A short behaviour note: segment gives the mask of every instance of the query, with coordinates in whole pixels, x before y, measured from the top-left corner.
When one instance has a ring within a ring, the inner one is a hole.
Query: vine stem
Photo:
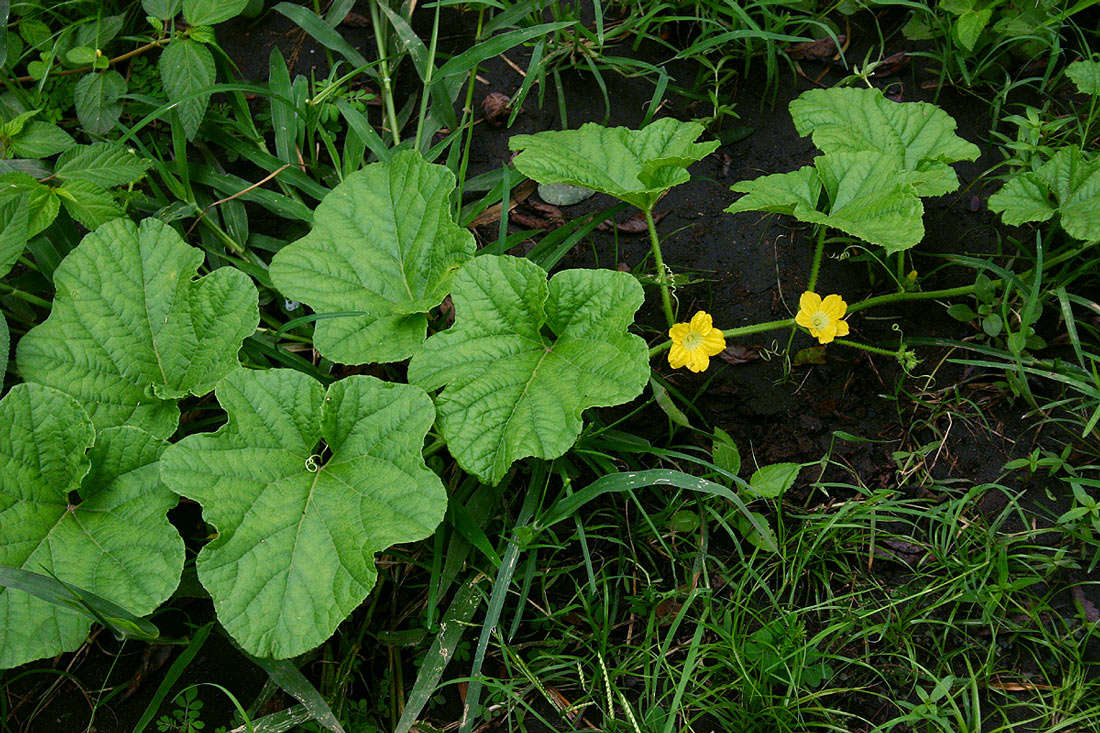
[[[900,292],[869,298],[849,306],[846,313],[850,314],[869,308],[896,302],[943,298],[974,293],[975,285],[969,285],[953,288],[922,292]],[[725,338],[734,338],[767,331],[778,330],[796,326],[795,320],[791,318],[766,322],[722,331]],[[670,340],[650,348],[650,357],[654,356],[669,348],[671,344]],[[854,345],[856,342],[836,341],[848,345]],[[883,351],[882,353],[896,355],[895,351]]]
[[[821,225],[818,229],[818,235],[813,258],[806,288],[807,291],[814,291],[816,284],[823,255],[823,251],[827,227]]]
[[[380,13],[375,2],[370,2],[371,21],[379,57],[380,76],[384,106],[388,120],[394,145],[396,147],[400,145],[400,136],[393,97],[392,82],[390,75],[390,61],[383,35]]]
[[[155,48],[167,45],[171,40],[171,38],[164,38],[149,43],[132,50],[119,56],[109,59],[109,65],[113,65],[144,53]],[[89,65],[81,67],[50,73],[47,75],[56,77],[72,75],[83,73],[93,70],[94,66]],[[27,75],[14,78],[14,82],[19,83],[25,83],[39,80],[34,77]]]
[[[844,339],[834,339],[833,343],[862,350],[873,353],[883,355],[890,356],[895,358],[899,356],[899,351],[886,349]]]
[[[675,316],[672,306],[666,268],[664,262],[654,219],[652,213],[652,206],[644,210],[648,230],[650,237],[651,247],[657,272],[657,280],[661,290],[663,308],[669,328],[675,324]]]
[[[737,328],[724,330],[722,331],[724,338],[735,338],[750,335],[757,333],[776,330],[781,330],[796,325],[793,318],[766,322]],[[650,357],[654,356],[669,348],[671,344],[671,339],[649,349]]]

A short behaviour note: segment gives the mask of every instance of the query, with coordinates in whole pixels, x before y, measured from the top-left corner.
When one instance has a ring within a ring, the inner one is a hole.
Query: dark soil
[[[782,461],[813,462],[829,449],[837,429],[877,442],[835,442],[833,457],[853,467],[871,489],[889,486],[916,491],[901,481],[891,452],[916,448],[941,434],[943,443],[926,467],[933,477],[963,479],[975,484],[998,480],[1005,461],[1028,454],[1041,436],[993,383],[995,377],[941,362],[950,354],[938,347],[919,348],[920,374],[935,372],[935,380],[905,380],[889,359],[831,346],[824,364],[796,367],[785,380],[781,356],[732,365],[720,362],[703,376],[672,371],[662,359],[654,365],[683,395],[696,396],[696,427],[720,426],[736,439],[748,466]],[[726,215],[733,182],[804,166],[816,153],[811,141],[797,136],[786,110],[788,102],[813,84],[788,73],[773,104],[759,79],[743,80],[732,93],[738,117],[727,125],[751,128],[752,133],[691,167],[692,181],[673,190],[658,206],[665,259],[676,273],[690,273],[694,282],[676,290],[680,315],[706,309],[722,329],[792,316],[808,273],[813,245],[809,230],[787,219],[752,213]],[[126,689],[100,706],[94,725],[97,731],[130,731],[177,654],[174,647],[117,646],[101,632],[80,651],[34,667],[8,685],[10,730],[75,731],[84,729],[98,689],[121,684]],[[963,184],[957,193],[926,202],[926,237],[915,260],[918,271],[939,266],[919,253],[990,253],[1001,236],[996,218],[983,209],[986,192],[971,185],[1001,158],[987,142],[991,111],[972,96],[943,89],[936,101],[957,120],[959,135],[982,146],[983,156],[975,163],[956,166]],[[279,46],[295,74],[326,73],[326,52],[283,17],[270,11],[257,22],[238,20],[220,29],[221,43],[248,79],[264,80],[271,47]],[[654,90],[649,81],[604,74],[612,106],[605,111],[602,94],[592,74],[564,71],[569,127],[588,121],[638,127]],[[891,323],[901,323],[907,337],[965,338],[974,330],[948,318],[940,305],[924,304],[857,314],[851,321],[853,337],[892,348],[897,342]],[[256,697],[266,675],[214,632],[173,690],[201,681],[222,684],[246,705]],[[534,90],[510,130],[480,124],[474,137],[470,174],[494,170],[509,160],[509,136],[561,127],[551,89],[541,110]],[[569,254],[561,266],[630,267],[644,271],[649,248],[645,234],[597,232]],[[850,303],[872,293],[867,263],[838,259],[835,245],[822,265],[820,292],[841,292]],[[189,628],[214,617],[207,601],[173,602],[173,609],[155,619],[167,635],[187,636]],[[482,70],[474,104],[493,91],[513,95],[523,78],[499,58]],[[884,80],[907,101],[934,98],[920,83],[932,78],[916,63],[899,75]],[[210,727],[229,721],[234,708],[222,694],[203,687],[204,719]],[[470,18],[455,14],[441,45],[446,51],[460,49],[472,33]],[[651,406],[627,428],[663,439],[667,419]],[[774,333],[741,341],[757,355],[782,351],[788,334]],[[655,289],[639,317],[655,343],[663,331]],[[370,28],[344,25],[340,33],[371,58]],[[690,119],[710,110],[673,98],[661,113]],[[563,211],[568,220],[610,206],[608,199],[597,197]],[[693,69],[669,66],[667,70],[680,83],[689,83]],[[974,276],[964,272],[928,287],[954,286]],[[814,498],[798,487],[789,498],[800,506]],[[942,412],[917,405],[910,397],[916,391],[925,405],[946,404]],[[496,238],[496,223],[478,233],[488,242]],[[793,342],[796,351],[812,344],[801,334]],[[832,69],[820,82],[826,86],[842,74]],[[803,67],[813,77],[825,69],[810,62]],[[524,55],[515,51],[510,59],[525,68]]]

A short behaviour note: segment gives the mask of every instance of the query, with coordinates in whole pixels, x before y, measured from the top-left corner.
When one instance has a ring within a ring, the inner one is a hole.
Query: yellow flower
[[[669,363],[674,368],[686,367],[693,372],[703,372],[709,367],[709,357],[721,353],[725,348],[725,341],[721,330],[713,327],[711,316],[702,310],[694,315],[689,323],[676,323],[669,331],[669,336],[673,343],[669,352]]]
[[[799,303],[800,309],[794,318],[797,324],[809,330],[812,336],[817,338],[821,344],[828,344],[838,336],[845,336],[849,334],[849,324],[843,318],[847,309],[847,303],[837,294],[830,294],[823,299],[816,293],[808,291],[802,294]]]

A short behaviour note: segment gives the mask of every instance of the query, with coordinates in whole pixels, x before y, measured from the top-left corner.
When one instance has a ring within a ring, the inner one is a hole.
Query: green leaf
[[[866,151],[853,153],[827,153],[814,159],[813,164],[788,173],[775,174],[735,184],[731,190],[747,194],[726,209],[730,214],[745,211],[762,211],[792,215],[801,221],[833,227],[894,252],[910,248],[923,238],[923,206],[912,185],[900,180],[892,155]]]
[[[59,579],[109,600],[138,615],[148,614],[171,595],[180,578],[184,556],[183,542],[165,515],[179,500],[159,483],[157,462],[165,443],[146,432],[126,426],[96,433],[88,416],[71,397],[40,385],[20,384],[0,402],[0,542],[0,565],[53,574]],[[5,632],[0,638],[0,669],[78,648],[87,635],[92,621],[84,614],[47,602],[20,590],[0,589],[0,618],[5,619]],[[78,504],[69,497],[74,490],[80,495]]]
[[[67,151],[58,158],[55,173],[57,177],[63,180],[83,180],[105,187],[126,185],[140,179],[152,164],[150,160],[136,155],[133,151],[115,143],[99,142],[86,146],[78,146]]]
[[[673,423],[689,428],[692,428],[690,421],[686,414],[677,406],[665,387],[660,381],[651,376],[649,382],[655,400],[657,404]]]
[[[1094,60],[1072,62],[1066,67],[1065,72],[1081,93],[1095,96],[1100,94],[1100,61]]]
[[[142,6],[146,13],[156,18],[163,20],[169,20],[173,18],[180,12],[181,0],[142,0]]]
[[[768,498],[775,498],[780,496],[793,485],[801,469],[801,465],[796,463],[781,463],[764,466],[755,471],[749,481],[749,488],[747,492],[757,497]]]
[[[957,303],[950,306],[947,310],[947,314],[954,319],[963,322],[969,322],[978,318],[978,315],[971,307],[964,303]]]
[[[42,110],[35,109],[22,111],[11,119],[0,125],[0,136],[9,138],[19,135],[29,120],[36,116]]]
[[[1000,190],[989,198],[989,210],[1001,213],[1004,223],[1014,226],[1027,222],[1043,222],[1058,214],[1062,228],[1072,237],[1088,241],[1100,239],[1100,157],[1089,158],[1077,148],[1070,147],[1059,150],[1036,171],[1019,173],[1008,180]]]
[[[775,553],[778,546],[776,538],[769,521],[763,514],[756,512],[749,512],[751,520],[744,515],[739,513],[734,516],[734,526],[745,538],[748,542],[762,550]]]
[[[847,87],[808,90],[790,103],[790,112],[799,135],[811,135],[815,145],[825,153],[874,151],[893,156],[898,162],[895,167],[912,173],[908,180],[915,185],[919,196],[941,195],[958,188],[957,176],[948,164],[964,160],[975,160],[980,153],[978,147],[955,134],[956,122],[948,114],[934,105],[923,102],[898,103],[887,99],[879,89]]]
[[[526,259],[485,255],[466,263],[454,279],[451,292],[457,318],[452,329],[433,335],[409,363],[409,381],[431,390],[446,386],[436,399],[440,428],[452,455],[464,469],[491,484],[498,483],[513,462],[527,456],[549,459],[561,456],[574,443],[582,428],[581,412],[589,407],[618,405],[639,396],[649,377],[648,351],[642,338],[626,332],[643,300],[642,288],[632,275],[604,270],[569,270],[557,273],[547,284],[545,271]]]
[[[959,16],[954,25],[954,31],[959,42],[967,51],[973,51],[982,32],[987,25],[992,15],[992,8],[984,8],[980,10],[970,10],[963,13]]]
[[[28,212],[26,198],[22,196],[15,196],[0,202],[0,278],[7,275],[24,251],[28,238]]]
[[[144,219],[139,227],[127,219],[115,219],[87,235],[62,262],[53,275],[57,291],[50,317],[23,337],[17,352],[18,369],[26,380],[54,387],[74,396],[89,413],[98,428],[130,423],[165,438],[174,431],[179,417],[175,401],[189,394],[203,395],[238,363],[236,355],[243,339],[254,331],[258,321],[257,291],[248,276],[228,266],[194,279],[204,257],[202,251],[186,245],[172,228],[156,219]]]
[[[11,149],[16,156],[27,158],[43,158],[58,154],[76,145],[75,140],[66,132],[58,126],[44,122],[32,120],[26,123],[19,134],[11,140]]]
[[[367,66],[371,63],[339,34],[333,26],[329,25],[322,17],[305,7],[289,2],[281,2],[271,8],[288,18],[325,47],[337,52],[344,56],[354,67],[362,67]]]
[[[24,201],[27,213],[27,237],[33,237],[51,224],[58,214],[60,202],[53,189],[38,182],[34,177],[19,171],[15,171],[0,175],[0,202],[15,200]]]
[[[719,428],[715,427],[711,453],[714,464],[735,475],[740,472],[741,464],[741,457],[736,443],[728,433]]]
[[[10,345],[10,335],[5,316],[0,310],[0,392],[2,392],[8,366],[8,361]]]
[[[176,39],[166,47],[159,60],[159,70],[169,101],[177,104],[176,109],[180,122],[188,139],[193,138],[205,114],[210,97],[209,89],[214,85],[216,72],[214,59],[209,49],[198,42],[186,39]]]
[[[188,436],[164,452],[162,478],[173,490],[202,504],[205,520],[218,530],[217,538],[201,550],[196,562],[199,578],[212,597],[220,622],[249,654],[286,659],[323,643],[347,615],[361,603],[375,583],[374,554],[396,543],[418,540],[431,534],[443,517],[447,500],[441,481],[425,465],[420,451],[435,414],[429,397],[418,388],[362,376],[348,377],[325,390],[318,382],[300,372],[284,369],[253,371],[237,369],[217,385],[216,394],[230,421],[216,433]]]
[[[56,575],[45,575],[0,564],[0,586],[25,592],[47,602],[83,613],[95,621],[102,623],[117,636],[151,641],[159,639],[159,631],[156,626],[147,620],[130,612],[118,605],[79,586],[57,579]]]
[[[223,22],[239,15],[248,3],[248,0],[183,0],[182,6],[184,17],[188,24],[192,26],[208,26]]]
[[[71,217],[90,231],[111,220],[124,216],[124,213],[107,190],[96,184],[86,180],[75,179],[64,183],[54,190]]]
[[[112,129],[117,123],[121,115],[123,107],[119,99],[128,90],[125,80],[117,71],[109,70],[85,74],[77,83],[74,95],[78,119],[86,131],[93,135],[103,135]]]
[[[92,64],[96,58],[96,49],[88,46],[78,46],[68,50],[65,55],[65,59],[70,63],[79,66]]]
[[[534,135],[517,135],[509,139],[509,149],[520,152],[513,161],[519,171],[540,183],[563,183],[587,188],[607,194],[644,210],[651,208],[665,191],[691,179],[686,167],[717,149],[718,141],[694,142],[704,130],[702,125],[663,118],[638,131],[623,127],[609,128],[588,122],[576,130],[542,132]]]
[[[94,58],[81,63],[90,63],[94,60],[95,50],[103,48],[120,33],[124,26],[125,20],[125,14],[102,16],[92,21],[79,26],[74,41],[75,47],[90,47]]]
[[[445,299],[456,269],[472,257],[476,246],[472,234],[451,219],[449,201],[455,187],[455,176],[444,166],[428,164],[418,152],[406,151],[397,154],[387,163],[373,163],[348,176],[319,204],[311,233],[276,253],[269,270],[274,284],[284,296],[310,305],[318,314],[356,312],[365,314],[318,319],[314,336],[317,351],[333,361],[350,364],[399,361],[411,357],[426,338],[426,313]]]

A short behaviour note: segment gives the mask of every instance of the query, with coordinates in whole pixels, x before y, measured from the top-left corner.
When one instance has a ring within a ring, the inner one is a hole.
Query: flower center
[[[703,337],[701,333],[693,330],[686,335],[683,340],[683,347],[688,350],[694,350],[698,348],[702,345]]]
[[[817,311],[811,318],[811,327],[815,330],[824,330],[830,324],[830,317],[823,311]]]

